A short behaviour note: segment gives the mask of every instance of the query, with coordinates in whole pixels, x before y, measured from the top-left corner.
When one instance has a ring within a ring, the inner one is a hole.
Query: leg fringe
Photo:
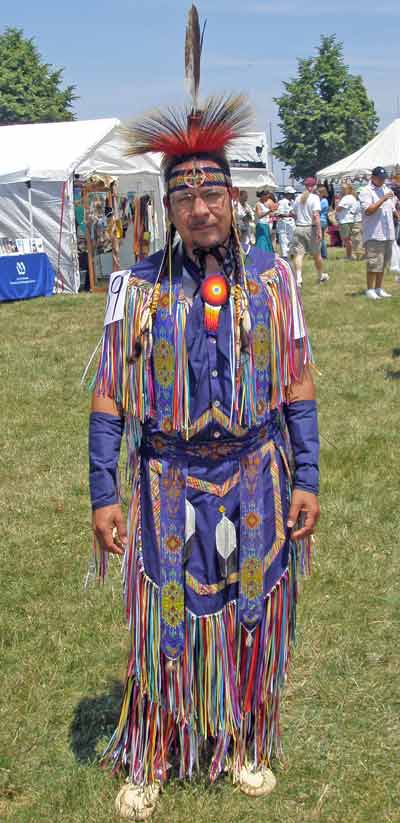
[[[145,574],[140,553],[134,558],[135,570],[131,604],[131,652],[119,724],[103,756],[103,762],[111,765],[114,772],[125,767],[133,784],[151,783],[155,780],[165,781],[172,761],[178,757],[180,778],[190,777],[198,767],[201,749],[210,741],[214,745],[209,778],[215,780],[224,767],[228,753],[236,780],[244,763],[251,762],[256,766],[269,765],[272,756],[281,754],[279,723],[280,694],[286,678],[291,645],[294,640],[297,590],[296,578],[297,550],[292,543],[289,567],[265,601],[264,618],[251,636],[239,622],[236,602],[231,602],[219,613],[198,617],[187,611],[184,654],[176,661],[169,661],[160,650],[160,620],[159,589]]]

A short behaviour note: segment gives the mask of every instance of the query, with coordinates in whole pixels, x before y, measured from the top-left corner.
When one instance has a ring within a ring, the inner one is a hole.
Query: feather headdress
[[[200,63],[205,25],[201,33],[197,10],[194,4],[190,9],[186,31],[185,48],[185,84],[191,99],[191,105],[181,110],[169,108],[164,112],[156,109],[139,121],[134,122],[125,132],[128,145],[127,154],[131,156],[151,152],[159,152],[163,155],[162,166],[165,178],[167,177],[176,157],[181,160],[198,155],[210,155],[224,156],[232,141],[241,136],[250,126],[252,119],[252,110],[244,95],[210,96],[200,106],[199,99],[200,73]]]

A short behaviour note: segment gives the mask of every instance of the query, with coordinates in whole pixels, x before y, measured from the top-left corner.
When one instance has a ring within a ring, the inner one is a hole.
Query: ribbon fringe
[[[267,294],[270,312],[271,362],[271,408],[279,408],[287,399],[287,394],[292,383],[301,382],[306,367],[313,363],[313,357],[300,299],[298,303],[299,319],[300,325],[304,330],[304,337],[295,340],[294,329],[293,304],[291,290],[295,288],[292,274],[288,266],[281,259],[275,258],[276,274],[272,277],[265,278],[261,275]]]
[[[131,652],[119,724],[103,756],[103,762],[111,765],[114,772],[125,766],[133,783],[150,783],[156,780],[165,781],[172,761],[178,759],[180,777],[190,777],[198,769],[201,750],[209,743],[214,744],[209,777],[213,782],[228,763],[236,780],[244,763],[250,761],[257,766],[269,764],[273,754],[281,755],[279,720],[280,694],[286,678],[291,646],[295,639],[297,584],[296,577],[297,549],[292,543],[289,567],[265,601],[264,616],[252,635],[239,623],[237,602],[231,602],[219,613],[199,618],[186,610],[184,654],[177,661],[170,661],[160,650],[160,607],[159,588],[146,576],[138,546],[131,545],[126,570],[127,613],[131,630]],[[133,588],[130,584],[133,563],[135,567]]]

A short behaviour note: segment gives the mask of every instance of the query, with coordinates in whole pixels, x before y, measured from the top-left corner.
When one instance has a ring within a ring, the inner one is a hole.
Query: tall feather
[[[185,85],[187,93],[190,95],[192,102],[192,109],[194,113],[198,108],[198,97],[200,81],[200,66],[202,42],[202,37],[200,31],[200,27],[198,13],[194,3],[189,11],[186,30],[185,45]]]

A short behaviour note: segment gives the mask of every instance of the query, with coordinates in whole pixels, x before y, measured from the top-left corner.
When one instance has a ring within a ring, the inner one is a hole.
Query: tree
[[[74,94],[75,86],[68,86],[64,89],[60,88],[63,69],[56,69],[42,61],[41,57],[32,39],[24,38],[22,29],[8,27],[0,37],[0,124],[5,125],[73,120],[74,115],[71,109],[73,101],[77,99]]]
[[[376,134],[378,119],[373,101],[369,99],[361,76],[351,74],[343,59],[343,45],[333,36],[322,36],[316,57],[298,60],[298,77],[284,83],[285,93],[273,100],[278,104],[280,127],[285,138],[274,148],[274,153],[285,165],[289,166],[295,178],[303,178],[357,150]]]

